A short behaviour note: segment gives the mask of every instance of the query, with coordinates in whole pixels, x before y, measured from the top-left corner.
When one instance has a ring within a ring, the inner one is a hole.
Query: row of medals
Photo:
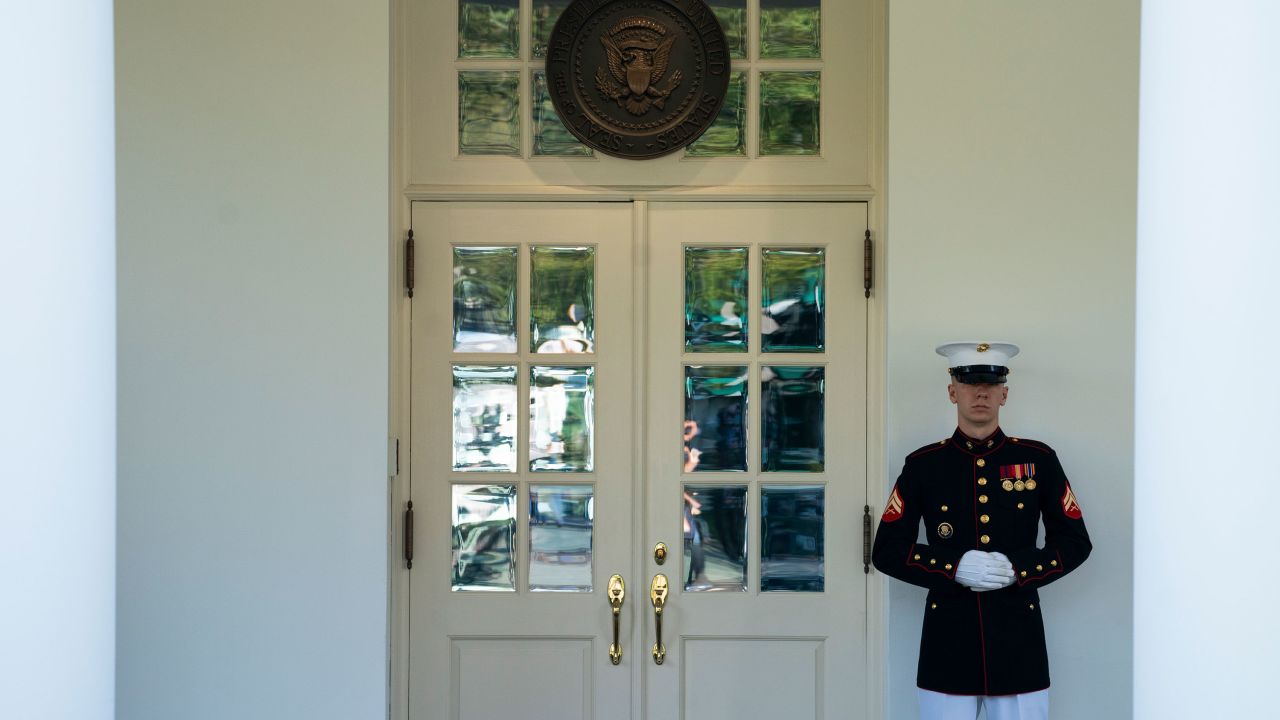
[[[1020,479],[1016,481],[1005,478],[1002,482],[1002,488],[1006,491],[1016,491],[1020,492],[1026,490],[1035,490],[1036,486],[1036,482],[1033,478],[1025,481]]]

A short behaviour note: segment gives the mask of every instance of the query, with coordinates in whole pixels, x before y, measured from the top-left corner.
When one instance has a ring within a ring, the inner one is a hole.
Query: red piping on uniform
[[[947,443],[940,443],[938,444],[924,447],[909,455],[907,459],[911,459],[947,447]]]
[[[950,579],[954,576],[944,570],[940,570],[923,564],[913,559],[915,543],[909,549],[906,559],[906,565],[909,567],[914,566],[929,572],[941,574]]]
[[[1055,550],[1055,554],[1059,565],[1055,568],[1051,568],[1041,574],[1034,577],[1022,578],[1017,579],[1019,587],[1031,582],[1040,580],[1054,574],[1065,572],[1065,565],[1061,557],[1060,550]]]

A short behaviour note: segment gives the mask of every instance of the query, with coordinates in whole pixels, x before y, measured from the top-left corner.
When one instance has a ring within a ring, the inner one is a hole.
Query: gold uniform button
[[[953,565],[949,563],[944,566],[947,571],[948,569],[948,571],[952,570],[953,566]]]
[[[988,496],[984,494],[985,495],[980,495],[978,498],[979,503],[980,503],[984,504],[988,502]]]
[[[1020,576],[1024,578],[1027,577],[1027,572],[1025,571],[1021,571],[1020,574]]]
[[[1035,610],[1035,606],[1032,602],[1032,604],[1029,604],[1029,609],[1034,610]]]
[[[1017,443],[1019,442],[1019,439],[1015,437],[1016,438],[1010,438],[1012,442]]]
[[[931,603],[931,609],[937,609],[937,604],[935,603]]]
[[[936,565],[936,559],[930,559],[929,563],[932,567],[932,565]]]
[[[1024,509],[1025,506],[1024,503],[1019,502],[1016,507],[1018,508],[1016,509]]]
[[[946,439],[942,439],[939,444],[941,445],[945,445],[947,441]]]
[[[980,538],[980,542],[983,544],[989,544],[990,542],[990,537],[987,535],[982,535]]]
[[[1043,566],[1041,565],[1037,565],[1035,569],[1039,572],[1043,571]]]
[[[979,486],[983,486],[987,485],[987,480],[984,476],[984,478],[978,478],[977,483]]]
[[[916,553],[913,557],[914,560],[918,561],[921,559],[921,555],[917,554]]]
[[[980,518],[980,522],[984,524],[989,523],[990,519],[990,515],[983,514]]]
[[[950,508],[946,505],[942,505],[940,509],[941,509],[942,512],[947,512]]]
[[[981,458],[979,458],[976,462],[977,467],[981,468],[985,467],[986,463],[985,459]]]
[[[1054,561],[1051,561],[1051,566],[1056,567],[1058,564],[1056,560],[1052,560]]]

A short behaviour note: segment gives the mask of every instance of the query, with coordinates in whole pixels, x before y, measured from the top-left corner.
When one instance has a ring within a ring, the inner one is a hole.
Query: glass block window
[[[707,0],[725,32],[732,64],[730,87],[718,118],[703,136],[686,148],[682,158],[699,162],[769,157],[782,160],[822,155],[823,0]],[[554,111],[544,69],[547,49],[554,26],[572,0],[457,0],[458,155],[465,158],[499,157],[594,162],[602,160],[569,133]]]

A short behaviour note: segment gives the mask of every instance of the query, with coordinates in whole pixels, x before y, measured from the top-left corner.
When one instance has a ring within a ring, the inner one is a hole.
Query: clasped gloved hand
[[[977,550],[970,550],[963,555],[958,565],[955,576],[957,582],[978,592],[1003,588],[1013,583],[1015,575],[1011,562],[1005,555]]]

